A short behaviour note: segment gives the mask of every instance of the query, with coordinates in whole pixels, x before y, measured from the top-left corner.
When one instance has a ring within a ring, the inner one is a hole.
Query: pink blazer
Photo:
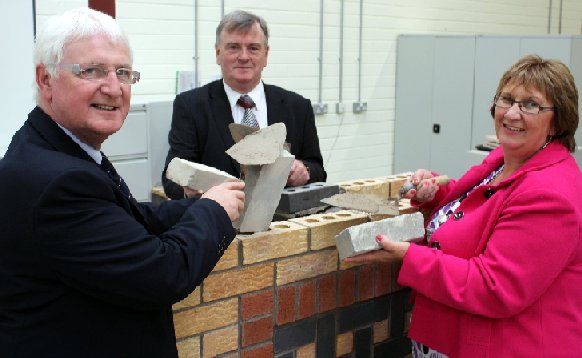
[[[552,143],[529,160],[510,177],[495,185],[483,185],[470,194],[460,205],[453,216],[436,231],[431,240],[440,242],[440,250],[413,244],[405,255],[398,279],[399,284],[411,287],[415,292],[410,337],[451,357],[582,357],[582,175],[575,160],[561,144]],[[498,147],[480,165],[473,167],[460,179],[440,188],[433,202],[424,205],[435,209],[459,197],[479,182],[503,162],[502,149]]]

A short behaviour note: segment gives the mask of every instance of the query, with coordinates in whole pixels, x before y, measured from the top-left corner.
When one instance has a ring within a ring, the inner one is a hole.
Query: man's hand
[[[290,170],[286,186],[300,186],[306,184],[310,178],[310,174],[307,168],[302,161],[295,159]]]
[[[245,195],[243,191],[245,184],[241,181],[227,181],[211,188],[202,195],[203,198],[214,200],[224,208],[232,222],[236,221],[239,218],[240,214],[244,207]]]

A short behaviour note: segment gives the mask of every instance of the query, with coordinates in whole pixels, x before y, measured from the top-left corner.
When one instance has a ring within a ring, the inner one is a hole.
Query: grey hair
[[[268,46],[269,33],[266,21],[260,16],[241,10],[236,10],[225,15],[219,24],[216,30],[216,46],[220,45],[220,37],[223,31],[230,33],[240,31],[248,31],[255,23],[259,23],[265,37],[265,46]]]
[[[35,66],[42,64],[46,66],[47,70],[51,76],[57,78],[56,65],[62,61],[65,47],[73,41],[90,37],[97,35],[104,35],[114,44],[120,42],[128,48],[131,62],[133,57],[127,36],[123,31],[117,21],[110,16],[101,12],[88,8],[77,8],[49,18],[44,25],[41,31],[37,33],[34,50],[34,62]],[[37,85],[36,99],[39,104],[39,90]]]

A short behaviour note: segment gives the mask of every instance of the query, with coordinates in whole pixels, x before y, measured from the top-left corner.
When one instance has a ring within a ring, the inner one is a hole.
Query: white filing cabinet
[[[171,123],[172,101],[166,102],[155,102],[144,104],[132,105],[129,113],[121,130],[108,138],[102,146],[102,150],[109,158],[119,173],[123,177],[135,198],[139,201],[151,201],[151,190],[154,185],[158,185],[161,181],[161,174],[168,149],[167,136]]]
[[[482,153],[474,152],[475,146],[484,142],[486,135],[495,133],[489,110],[499,80],[505,70],[525,54],[537,54],[544,58],[557,58],[569,66],[575,78],[578,89],[582,91],[582,36],[549,35],[530,36],[469,35],[401,35],[398,40],[396,83],[395,143],[394,173],[424,168],[456,178],[463,174],[468,168],[482,157]],[[577,144],[582,146],[582,127],[576,133]],[[582,109],[582,95],[579,104]]]

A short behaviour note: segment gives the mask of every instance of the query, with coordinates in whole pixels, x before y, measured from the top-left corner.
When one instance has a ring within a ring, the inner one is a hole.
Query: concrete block
[[[245,182],[245,205],[244,210],[235,226],[241,233],[249,233],[263,231],[268,229],[281,196],[281,193],[286,183],[288,175],[295,157],[285,150],[281,150],[280,155],[273,164],[259,165],[249,165],[246,167]]]
[[[212,167],[182,159],[176,157],[170,162],[166,173],[166,177],[181,186],[186,186],[194,190],[206,191],[211,188],[211,187],[231,179],[239,180],[237,178],[225,172]]]
[[[282,123],[275,123],[258,131],[246,135],[225,152],[242,165],[256,165],[273,164],[277,159],[282,151],[286,136],[286,126]]]
[[[410,241],[424,237],[425,232],[424,225],[424,216],[420,213],[413,213],[395,217],[350,227],[339,233],[335,238],[338,251],[341,260],[353,256],[374,250],[381,249],[375,238],[377,234],[383,234],[388,236],[391,240],[398,241]]]
[[[328,205],[320,201],[322,199],[327,198],[339,193],[339,187],[337,184],[333,184],[322,182],[317,182],[302,186],[285,188],[281,194],[279,204],[276,210],[277,213],[294,213],[312,208],[325,206]]]

